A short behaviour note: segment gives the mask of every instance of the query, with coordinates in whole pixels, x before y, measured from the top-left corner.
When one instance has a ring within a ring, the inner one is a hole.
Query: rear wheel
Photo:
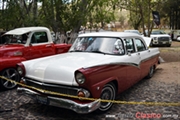
[[[109,83],[105,85],[101,92],[101,99],[106,100],[114,100],[116,96],[116,89],[114,84],[113,83]],[[100,108],[99,109],[101,112],[109,110],[111,108],[113,104],[112,102],[101,102]]]
[[[149,72],[147,76],[145,77],[147,78],[151,78],[153,76],[154,72],[154,66],[151,66],[149,70]]]
[[[20,76],[16,69],[12,68],[7,68],[9,69],[6,69],[1,72],[1,76],[6,77],[8,79],[12,80],[16,82],[19,82],[20,78]],[[0,79],[0,85],[2,89],[6,89],[6,90],[15,88],[15,87],[18,85],[13,82],[2,79]]]

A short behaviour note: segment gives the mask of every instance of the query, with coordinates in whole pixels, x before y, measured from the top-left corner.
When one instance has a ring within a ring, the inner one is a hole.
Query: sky
[[[2,0],[0,0],[0,11],[2,8]],[[6,6],[6,3],[5,4]]]
[[[3,2],[2,1],[4,0],[0,0],[0,11],[2,8]],[[42,3],[38,3],[39,6],[43,4]],[[6,7],[6,2],[5,5]],[[32,0],[28,0],[30,1]]]

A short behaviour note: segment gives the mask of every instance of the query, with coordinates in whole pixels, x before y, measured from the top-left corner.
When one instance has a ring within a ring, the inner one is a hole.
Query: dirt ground
[[[158,66],[154,75],[151,79],[152,80],[157,80],[162,82],[171,83],[180,84],[180,62],[172,62],[168,63],[164,62],[166,63],[162,63]]]
[[[150,79],[155,80],[157,80],[163,82],[169,83],[173,83],[180,84],[180,42],[173,41],[172,46],[168,48],[166,47],[159,47],[160,51],[160,54],[161,58],[165,61],[163,62],[159,65],[158,66],[156,70],[156,72],[152,78]]]

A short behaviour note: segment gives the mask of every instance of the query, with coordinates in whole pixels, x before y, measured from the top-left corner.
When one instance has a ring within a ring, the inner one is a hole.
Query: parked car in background
[[[113,104],[112,102],[100,102],[98,99],[113,100],[117,97],[115,96],[132,86],[139,81],[145,77],[150,78],[152,77],[157,66],[159,62],[159,56],[160,52],[158,48],[148,48],[145,40],[140,36],[134,33],[118,32],[95,32],[93,33],[88,33],[79,35],[67,53],[31,60],[22,62],[18,64],[18,70],[22,77],[20,82],[30,87],[22,85],[17,88],[18,93],[28,95],[32,98],[40,103],[69,109],[74,111],[78,113],[89,113],[95,110],[106,111],[110,109]],[[71,95],[79,97],[90,98],[94,98],[98,100],[91,101],[93,100],[84,100],[81,98],[73,98],[67,97]],[[58,94],[58,93],[63,94],[68,96],[62,96]],[[51,90],[51,93],[46,92]],[[57,94],[52,94],[56,92]]]
[[[178,38],[177,36],[177,41],[179,41],[180,43],[180,35]]]
[[[3,38],[3,44],[0,45],[0,76],[3,76],[17,82],[21,79],[16,69],[16,64],[22,61],[48,56],[57,54],[67,52],[71,46],[70,44],[54,44],[52,38],[51,33],[48,28],[44,27],[24,27],[22,28],[17,28],[13,30],[11,30],[7,32],[2,36]],[[0,79],[0,88],[7,89],[11,89],[17,86],[14,82],[7,81],[3,79]]]
[[[174,40],[180,41],[178,39],[179,36],[180,38],[180,30],[171,30],[171,32],[169,33],[173,41]]]
[[[165,46],[170,47],[172,42],[171,36],[166,33],[162,30],[152,30],[151,35],[150,33],[151,41],[150,47],[151,45],[151,47],[156,46]],[[148,34],[148,32],[146,29],[146,34]]]
[[[143,35],[138,31],[140,30],[124,30],[124,32],[128,32],[135,33],[139,35]]]

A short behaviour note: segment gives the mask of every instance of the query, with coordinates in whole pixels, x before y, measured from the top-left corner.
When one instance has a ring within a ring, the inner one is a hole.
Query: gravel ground
[[[104,120],[109,118],[110,119],[110,117],[114,116],[116,117],[111,118],[113,120],[127,120],[131,119],[132,120],[136,120],[139,116],[140,118],[140,113],[143,114],[152,114],[157,115],[154,117],[162,117],[158,119],[172,120],[174,119],[179,120],[180,118],[180,107],[178,106],[169,106],[147,105],[138,105],[118,104],[114,104],[114,105],[111,110],[107,111],[108,112],[102,113],[94,112],[89,114],[83,115],[76,114],[76,113],[69,110],[64,109],[50,106],[47,106],[39,104],[34,103],[32,100],[26,97],[19,95],[17,95],[16,90],[13,90],[9,91],[5,91],[0,94],[1,102],[1,109],[4,110],[6,109],[8,111],[0,113],[0,120],[44,120],[48,119],[55,120],[66,120],[64,119],[73,120]],[[130,89],[126,91],[122,94],[118,95],[117,100],[126,101],[149,102],[179,102],[180,98],[180,93],[177,92],[180,91],[180,84],[161,82],[157,80],[145,79],[138,83]]]
[[[66,120],[64,119],[73,120],[104,120],[108,119],[110,120],[110,116],[115,116],[112,120],[126,120],[132,119],[130,120],[135,120],[140,116],[140,112],[142,114],[153,114],[157,115],[154,117],[160,117],[158,116],[162,117],[156,120],[162,119],[169,120],[177,119],[178,120],[180,119],[180,107],[178,106],[164,106],[152,105],[154,106],[146,105],[138,105],[118,104],[114,104],[114,105],[111,110],[108,111],[104,113],[93,112],[93,113],[82,115],[76,114],[76,113],[69,110],[64,109],[50,106],[40,105],[42,104],[37,104],[30,100],[29,98],[22,96],[16,94],[16,90],[13,90],[9,91],[5,91],[0,94],[1,102],[2,103],[1,108],[2,109],[10,110],[5,112],[0,113],[0,120],[48,120]],[[178,84],[162,82],[152,79],[145,79],[138,83],[130,89],[124,92],[124,93],[117,96],[117,100],[129,101],[146,102],[179,102],[180,98],[180,93],[177,92],[180,91],[180,84]]]
[[[15,88],[14,90],[4,91],[0,91],[0,120],[66,120],[124,120],[143,120],[141,119],[150,120],[180,120],[180,106],[171,106],[149,105],[143,105],[135,104],[137,105],[123,104],[114,104],[111,110],[103,113],[100,113],[96,111],[92,113],[80,115],[70,110],[34,103],[32,100],[27,97],[23,96],[17,94]],[[172,47],[166,50],[168,48],[160,48],[161,52],[161,57],[166,61],[158,66],[154,75],[151,79],[143,79],[138,83],[128,90],[117,96],[117,100],[126,101],[149,102],[180,102],[180,57],[180,53],[177,49],[179,48],[174,49]],[[148,115],[155,118],[145,118],[145,115]]]

